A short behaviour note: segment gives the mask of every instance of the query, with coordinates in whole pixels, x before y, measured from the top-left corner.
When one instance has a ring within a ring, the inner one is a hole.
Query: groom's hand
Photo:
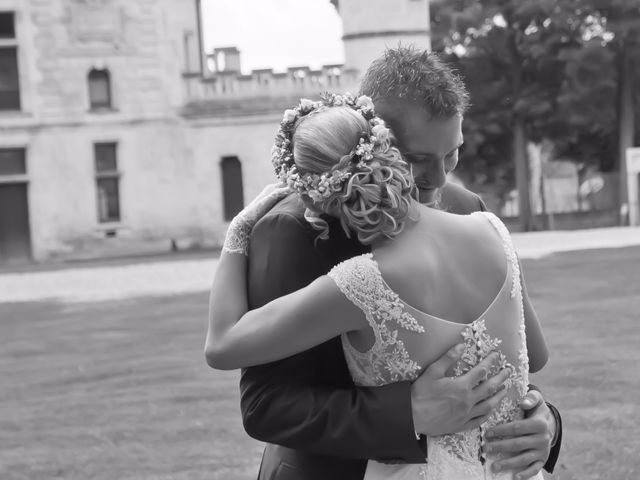
[[[486,452],[506,454],[508,458],[504,458],[493,464],[494,470],[512,470],[517,480],[530,478],[536,474],[542,469],[548,458],[557,427],[554,416],[544,401],[541,392],[532,390],[523,399],[520,405],[525,413],[525,419],[499,425],[487,430],[485,434],[485,441],[484,448]]]
[[[497,364],[498,354],[493,352],[472,369],[457,378],[446,377],[446,372],[457,362],[465,345],[457,345],[428,367],[412,385],[412,412],[416,433],[432,436],[458,432],[479,427],[487,418],[506,394],[503,384],[509,376],[509,369],[503,369],[493,376],[489,377],[493,364]]]

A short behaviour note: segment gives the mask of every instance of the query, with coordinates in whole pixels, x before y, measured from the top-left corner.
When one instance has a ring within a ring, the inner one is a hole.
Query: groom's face
[[[410,108],[404,113],[400,132],[396,132],[398,139],[399,147],[405,158],[412,166],[413,173],[419,193],[421,203],[430,203],[435,200],[438,189],[445,185],[447,174],[457,166],[459,150],[463,143],[463,138],[461,126],[462,118],[459,114],[449,118],[432,118],[421,108]]]

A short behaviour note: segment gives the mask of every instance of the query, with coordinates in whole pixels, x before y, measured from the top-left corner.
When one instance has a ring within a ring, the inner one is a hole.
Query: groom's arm
[[[285,360],[243,370],[241,380],[241,407],[245,429],[253,437],[259,440],[319,454],[365,459],[398,460],[417,463],[424,461],[425,452],[416,438],[413,426],[410,383],[404,382],[373,388],[358,388],[349,382],[337,387],[346,369],[338,341],[331,341]],[[305,286],[327,271],[314,249],[313,238],[298,218],[285,214],[273,214],[262,219],[253,230],[250,245],[249,298],[252,309],[273,299]],[[327,367],[326,362],[333,362],[340,371],[336,371],[336,385],[328,384],[332,379],[318,373]]]

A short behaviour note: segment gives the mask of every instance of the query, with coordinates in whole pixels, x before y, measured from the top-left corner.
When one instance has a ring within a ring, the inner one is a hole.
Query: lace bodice
[[[528,363],[519,264],[507,229],[497,217],[487,212],[478,212],[473,215],[483,215],[494,227],[502,244],[507,260],[507,274],[502,288],[485,312],[470,324],[455,323],[425,313],[404,302],[385,282],[372,253],[352,258],[334,267],[329,274],[343,294],[363,311],[376,339],[371,348],[364,352],[357,350],[351,343],[347,334],[342,335],[342,342],[348,366],[355,383],[362,386],[377,386],[404,380],[414,380],[423,368],[438,358],[456,343],[464,342],[465,348],[451,375],[458,376],[469,370],[494,350],[499,350],[501,366],[510,366],[512,374],[506,383],[508,394],[485,424],[480,429],[428,438],[428,464],[420,466],[411,465],[397,466],[369,462],[366,480],[394,478],[394,474],[403,469],[416,469],[416,475],[401,478],[456,479],[504,478],[491,473],[490,465],[496,458],[485,458],[481,450],[482,432],[489,426],[513,420],[520,414],[519,402],[526,393],[528,382]],[[505,478],[510,478],[510,473],[506,472]]]

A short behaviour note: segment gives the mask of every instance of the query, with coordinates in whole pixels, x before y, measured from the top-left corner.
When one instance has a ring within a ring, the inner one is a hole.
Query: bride
[[[520,266],[506,228],[496,216],[482,211],[464,216],[451,214],[417,203],[410,169],[392,143],[390,132],[375,114],[370,99],[327,94],[318,103],[303,99],[296,108],[285,112],[272,154],[277,175],[308,205],[307,218],[319,232],[317,242],[330,235],[322,214],[338,217],[345,231],[371,247],[371,253],[348,259],[306,287],[255,310],[247,311],[246,291],[247,243],[252,226],[287,190],[267,190],[232,221],[214,279],[205,352],[207,361],[213,368],[232,369],[262,364],[291,356],[340,335],[346,360],[356,385],[375,386],[417,378],[420,372],[455,344],[464,343],[462,355],[448,376],[462,375],[493,351],[499,352],[500,366],[510,371],[501,402],[481,428],[428,438],[426,464],[385,464],[369,460],[365,480],[390,479],[512,479],[512,472],[494,472],[491,466],[497,457],[483,450],[483,433],[487,427],[515,420],[523,414],[518,405],[527,390],[529,372],[539,371],[547,361],[547,347],[535,315],[525,320]],[[532,478],[543,479],[541,472]]]

